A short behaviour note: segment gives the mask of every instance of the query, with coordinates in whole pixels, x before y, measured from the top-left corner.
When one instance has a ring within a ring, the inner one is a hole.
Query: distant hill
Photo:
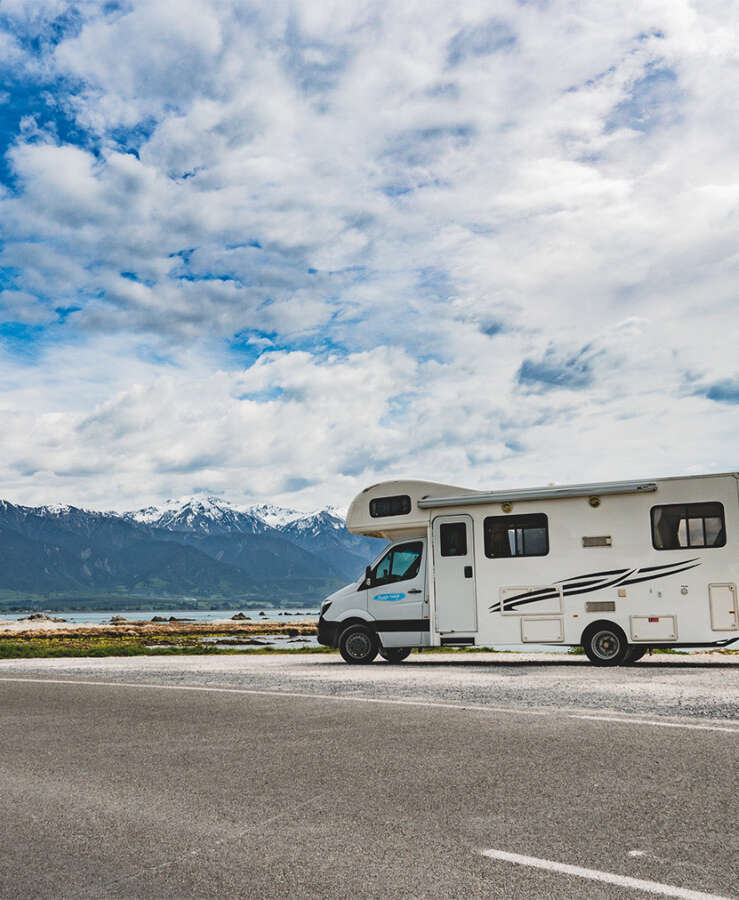
[[[0,500],[0,609],[25,608],[131,608],[189,606],[197,608],[314,603],[343,583],[355,579],[384,545],[383,541],[349,534],[342,517],[332,507],[307,514],[267,505],[242,510],[220,498],[187,498],[127,513],[91,511],[68,506],[25,507]]]

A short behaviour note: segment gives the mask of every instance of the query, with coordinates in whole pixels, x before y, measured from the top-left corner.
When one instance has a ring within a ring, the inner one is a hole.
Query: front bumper
[[[327,621],[321,616],[318,621],[317,638],[319,644],[335,648],[337,645],[337,641],[339,626],[338,622]]]

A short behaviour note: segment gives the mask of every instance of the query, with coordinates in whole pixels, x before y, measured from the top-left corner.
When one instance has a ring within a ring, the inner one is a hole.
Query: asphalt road
[[[385,686],[384,698],[326,689],[325,662],[300,664],[324,673],[311,690],[287,692],[278,679],[278,658],[249,657],[247,671],[264,660],[262,680],[233,685],[240,658],[233,658],[225,675],[215,659],[197,685],[179,660],[155,661],[177,677],[150,669],[141,684],[132,680],[133,660],[102,660],[81,675],[78,661],[55,661],[55,666],[0,665],[0,808],[3,823],[0,847],[0,897],[506,897],[602,898],[653,896],[645,891],[484,856],[484,850],[502,851],[717,896],[736,896],[736,824],[737,722],[712,717],[636,714],[588,707],[457,702],[429,695],[410,697]],[[376,666],[377,678],[402,679],[402,667]],[[736,667],[713,670],[736,688]],[[593,669],[579,668],[584,687]],[[686,674],[676,667],[659,677]]]

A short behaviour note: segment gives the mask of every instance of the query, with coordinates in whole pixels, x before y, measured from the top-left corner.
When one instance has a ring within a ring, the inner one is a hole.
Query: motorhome
[[[318,627],[319,642],[337,648],[348,663],[369,663],[380,653],[387,661],[400,662],[413,648],[506,645],[581,645],[594,665],[611,666],[636,662],[650,647],[723,647],[739,639],[739,473],[508,490],[478,491],[423,481],[389,481],[366,488],[351,502],[346,525],[353,533],[383,538],[391,543],[357,580],[324,600]]]

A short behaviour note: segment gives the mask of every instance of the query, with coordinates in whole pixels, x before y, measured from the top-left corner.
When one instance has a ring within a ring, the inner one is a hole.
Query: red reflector
[[[648,622],[652,623],[653,622],[659,622],[659,617],[648,617]]]

